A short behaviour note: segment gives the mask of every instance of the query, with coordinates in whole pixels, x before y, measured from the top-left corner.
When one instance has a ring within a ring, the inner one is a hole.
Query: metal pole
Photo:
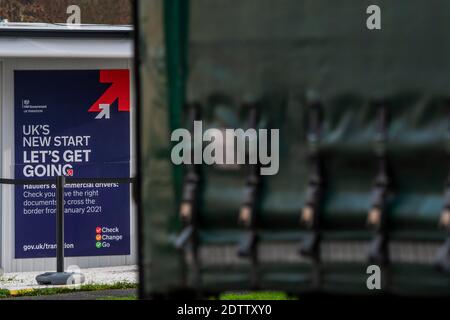
[[[65,176],[58,176],[56,183],[56,199],[57,203],[56,226],[56,230],[57,252],[57,256],[56,254],[57,262],[57,272],[64,272],[64,194]]]

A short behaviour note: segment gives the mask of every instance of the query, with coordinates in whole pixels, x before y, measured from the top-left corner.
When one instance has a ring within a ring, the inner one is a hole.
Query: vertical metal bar
[[[165,41],[166,57],[167,73],[169,116],[170,128],[173,130],[182,126],[181,120],[183,107],[185,103],[188,53],[189,19],[189,12],[190,2],[183,0],[174,0],[172,1],[163,1],[164,5],[164,19]],[[182,178],[183,176],[182,167],[178,166],[173,166],[174,173],[175,195],[177,200],[181,200],[181,192],[179,186],[182,186]],[[141,40],[149,35],[145,31]]]
[[[57,252],[56,258],[57,260],[57,272],[64,272],[64,194],[65,176],[58,176],[56,183],[56,200],[57,204],[56,225],[56,230]]]
[[[141,166],[142,160],[142,150],[143,140],[141,135],[142,129],[142,116],[143,112],[141,111],[142,97],[142,78],[140,69],[143,59],[140,52],[141,47],[140,43],[141,29],[141,24],[139,12],[141,4],[137,1],[133,1],[133,14],[134,36],[134,70],[135,92],[135,110],[134,114],[135,132],[134,130],[135,139],[136,157],[135,164],[136,168],[135,179],[136,184],[132,185],[132,192],[137,210],[136,219],[137,217],[137,262],[139,271],[138,274],[138,298],[143,299],[145,295],[144,284],[144,259],[143,244],[144,240],[143,229],[143,219],[141,198],[142,170]]]

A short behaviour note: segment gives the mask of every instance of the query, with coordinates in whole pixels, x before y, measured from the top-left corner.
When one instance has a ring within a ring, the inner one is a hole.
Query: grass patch
[[[246,292],[244,293],[225,293],[221,295],[220,295],[219,299],[222,300],[289,300],[293,299],[289,297],[286,293],[282,292]]]
[[[57,287],[37,289],[30,291],[19,291],[16,295],[11,295],[8,290],[0,290],[0,298],[23,297],[32,296],[55,295],[60,294],[71,293],[79,291],[94,291],[105,290],[128,289],[136,289],[138,284],[126,282],[119,282],[114,284],[90,284],[82,285],[78,287]]]
[[[0,290],[0,299],[2,298],[6,298],[10,296],[9,290],[1,289]]]
[[[78,288],[60,287],[36,289],[31,291],[20,291],[12,296],[9,290],[0,289],[0,299],[4,298],[25,297],[50,295],[65,294],[80,291],[98,291],[105,290],[128,289],[137,289],[137,283],[122,282],[114,284],[90,284],[82,285]],[[224,293],[219,296],[219,300],[292,300],[296,298],[289,297],[285,292],[234,292]],[[120,297],[108,296],[99,298],[96,300],[136,300],[138,299],[136,295],[132,295],[130,296]]]
[[[102,297],[95,300],[137,300],[137,296],[133,295],[133,296],[120,297],[116,297],[112,296]]]
[[[223,294],[218,298],[221,300],[288,300],[292,299],[282,292],[249,292],[245,293],[229,293]],[[131,295],[133,296],[120,297],[108,296],[99,298],[96,300],[136,300],[138,299],[136,295]]]

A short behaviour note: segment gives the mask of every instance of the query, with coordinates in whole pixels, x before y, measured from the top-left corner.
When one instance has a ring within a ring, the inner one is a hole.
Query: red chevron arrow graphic
[[[95,103],[90,107],[89,112],[94,112],[98,113],[102,111],[99,106],[101,104],[111,104],[118,100],[118,111],[130,112],[130,79],[129,70],[100,70],[100,83],[111,83],[111,85]]]

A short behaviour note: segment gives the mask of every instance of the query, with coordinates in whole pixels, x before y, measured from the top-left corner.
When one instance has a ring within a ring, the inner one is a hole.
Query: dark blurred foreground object
[[[373,31],[366,29],[367,3],[356,0],[331,1],[281,0],[153,0],[137,2],[137,62],[139,97],[139,176],[141,297],[168,296],[188,289],[198,294],[231,290],[281,290],[293,293],[311,292],[375,294],[381,291],[367,289],[367,266],[377,265],[381,268],[382,292],[405,295],[450,295],[450,155],[450,2],[445,0],[429,2],[420,0],[376,1],[382,11],[382,29]],[[260,176],[256,166],[174,166],[171,161],[171,131],[179,127],[192,128],[192,120],[202,120],[204,128],[280,128],[280,170],[276,176]]]

